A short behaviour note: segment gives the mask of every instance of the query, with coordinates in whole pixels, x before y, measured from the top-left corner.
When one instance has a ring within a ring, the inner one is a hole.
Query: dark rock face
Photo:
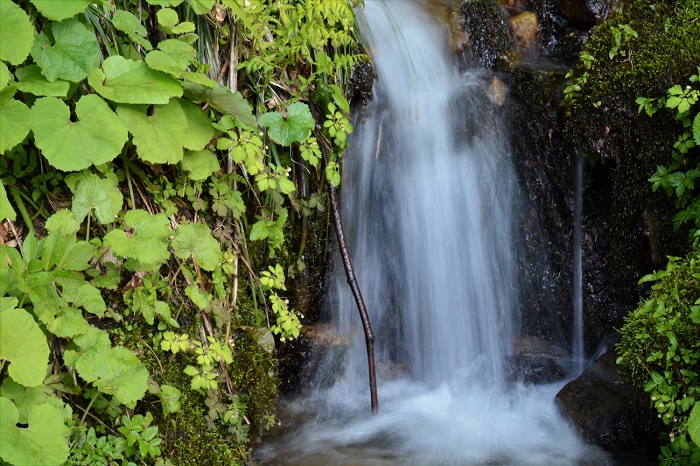
[[[572,420],[583,437],[588,442],[618,451],[646,449],[652,455],[658,446],[656,418],[647,408],[644,395],[636,392],[621,380],[616,363],[617,353],[609,352],[602,356],[577,379],[565,385],[556,397],[556,401],[563,412]]]
[[[372,98],[372,89],[374,82],[374,70],[370,61],[356,64],[353,68],[351,73],[348,94],[348,101],[353,106],[353,110],[364,108]]]
[[[456,45],[468,58],[487,68],[508,69],[509,55],[511,49],[511,40],[505,14],[498,4],[492,0],[466,0],[455,13],[454,21],[455,25]]]
[[[582,29],[588,29],[606,18],[619,7],[620,0],[557,0],[557,5],[563,16],[572,26]]]

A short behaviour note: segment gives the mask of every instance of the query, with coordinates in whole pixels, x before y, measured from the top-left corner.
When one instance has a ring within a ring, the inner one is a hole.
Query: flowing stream
[[[528,385],[510,380],[506,367],[519,326],[517,311],[518,294],[513,212],[519,197],[507,140],[487,91],[490,77],[485,70],[475,69],[462,74],[454,64],[444,27],[427,14],[423,2],[408,0],[365,0],[365,9],[358,12],[361,29],[377,71],[373,100],[356,128],[345,161],[342,190],[343,219],[355,267],[375,331],[378,368],[379,414],[371,416],[364,339],[357,310],[340,266],[336,275],[337,291],[332,293],[333,325],[338,336],[349,343],[327,353],[327,365],[318,369],[317,389],[285,407],[296,421],[282,436],[256,450],[256,464],[339,465],[609,465],[607,455],[583,442],[554,406],[554,396],[563,384]],[[330,373],[338,372],[338,359],[345,370],[331,383]]]
[[[572,346],[572,358],[574,362],[573,375],[577,376],[581,374],[585,368],[586,364],[584,342],[583,313],[583,279],[582,256],[582,215],[583,193],[583,175],[585,159],[582,154],[577,154],[575,158],[574,183],[574,227],[573,250],[573,263],[574,267],[573,274],[573,300],[574,320]]]

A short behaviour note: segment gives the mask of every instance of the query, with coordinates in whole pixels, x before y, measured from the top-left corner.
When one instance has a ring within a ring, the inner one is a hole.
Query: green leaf
[[[190,151],[186,152],[181,163],[182,169],[189,172],[189,178],[196,181],[205,180],[214,173],[221,169],[218,160],[214,154],[208,150],[202,150],[194,152]]]
[[[112,23],[115,28],[125,33],[130,40],[140,45],[146,50],[151,50],[152,47],[149,41],[145,38],[147,35],[147,31],[136,16],[125,10],[118,9],[114,13],[112,20]]]
[[[51,20],[58,21],[64,20],[84,11],[91,3],[97,3],[97,0],[31,0],[39,12],[45,17]]]
[[[0,0],[0,59],[8,62],[13,65],[19,65],[25,61],[31,50],[34,39],[34,28],[28,16],[23,9],[13,2],[9,0]]]
[[[129,60],[121,56],[111,56],[103,62],[102,69],[96,68],[91,71],[88,77],[89,84],[102,96],[114,102],[130,104],[167,104],[171,97],[181,97],[183,91],[180,83],[163,72],[151,69],[144,61]]]
[[[80,227],[81,222],[77,220],[71,211],[67,209],[61,209],[49,218],[46,222],[45,227],[49,233],[53,233],[57,232],[62,235],[66,236],[77,233]]]
[[[212,10],[216,1],[217,0],[188,0],[191,7],[196,14],[201,15],[205,14]]]
[[[9,83],[14,82],[14,77],[7,66],[4,61],[0,61],[0,90],[4,89]]]
[[[164,32],[168,33],[179,23],[179,19],[178,15],[176,11],[170,8],[161,8],[157,13],[158,25]]]
[[[94,174],[90,174],[85,176],[78,184],[73,197],[72,212],[76,219],[81,222],[91,213],[95,216],[100,223],[105,224],[113,222],[120,210],[123,202],[123,197],[117,186],[113,180],[105,178],[104,179]]]
[[[164,414],[176,413],[180,410],[181,406],[180,400],[181,394],[180,390],[175,387],[165,384],[160,386],[161,392],[157,394],[161,401],[161,404]]]
[[[92,326],[85,334],[75,338],[74,342],[80,347],[79,351],[67,350],[64,355],[67,364],[74,365],[81,377],[88,382],[93,383],[103,393],[112,395],[120,402],[130,407],[134,406],[136,402],[142,399],[148,388],[148,372],[133,352],[121,346],[111,347],[107,333]]]
[[[65,171],[76,171],[111,161],[118,155],[128,138],[126,126],[112,111],[104,100],[93,94],[84,96],[77,102],[75,112],[80,121],[72,122],[69,107],[62,101],[52,96],[38,99],[32,108],[32,128],[35,138],[35,143],[52,166]]]
[[[102,317],[106,309],[106,305],[99,290],[94,286],[88,283],[87,283],[76,289],[76,298],[73,302],[74,305],[78,307],[83,307],[87,312]]]
[[[196,51],[192,46],[178,39],[167,39],[162,41],[158,45],[158,49],[165,53],[177,63],[177,67],[184,71],[192,62],[196,60]]]
[[[219,85],[219,86],[213,89],[202,85],[186,83],[184,86],[184,94],[187,99],[198,102],[206,102],[214,108],[222,113],[229,114],[236,118],[245,125],[251,128],[257,128],[257,122],[252,112],[252,108],[246,99],[239,92],[231,93],[229,89]]]
[[[35,406],[42,404],[49,404],[60,410],[64,409],[64,404],[58,397],[46,394],[44,385],[33,387],[26,387],[14,381],[8,377],[3,381],[0,391],[0,395],[12,401],[19,412],[19,423],[27,424],[32,411]],[[64,418],[70,418],[63,412]]]
[[[11,361],[7,373],[17,382],[26,386],[36,386],[42,384],[46,375],[46,369],[48,364],[49,350],[46,338],[32,316],[26,311],[22,309],[14,309],[0,313],[0,358]]]
[[[116,229],[108,233],[104,238],[104,245],[119,257],[135,259],[144,270],[157,270],[170,256],[168,249],[168,238],[173,233],[169,226],[170,222],[166,216],[161,213],[153,215],[143,210],[138,209],[128,211],[125,215],[125,222],[132,230],[128,236],[124,230]]]
[[[274,140],[284,146],[289,146],[294,142],[303,143],[308,137],[315,126],[315,122],[311,113],[307,105],[297,101],[288,107],[286,120],[277,112],[270,112],[260,117],[260,123],[264,126],[268,128],[268,135]]]
[[[0,220],[8,219],[12,221],[16,220],[16,214],[13,208],[9,202],[5,188],[5,182],[0,179]]]
[[[39,465],[46,466],[63,464],[67,459],[69,454],[68,437],[68,430],[66,426],[60,409],[49,404],[35,405],[28,417],[28,427],[24,428],[16,427],[19,419],[19,411],[12,401],[4,397],[0,397],[0,455],[4,461],[16,465]]]
[[[179,102],[187,118],[187,127],[183,144],[186,149],[197,151],[205,148],[215,135],[215,131],[207,114],[199,107],[184,99],[179,99]]]
[[[183,146],[186,135],[184,130],[188,125],[187,117],[179,102],[173,99],[165,105],[154,106],[152,115],[147,116],[147,106],[127,105],[118,105],[117,112],[133,135],[133,141],[138,150],[138,154],[141,159],[151,163],[176,163],[181,161],[183,156]]]
[[[32,115],[30,110],[24,103],[12,98],[14,91],[10,88],[0,94],[0,153],[4,153],[23,141],[32,127]]]
[[[30,65],[25,67],[17,69],[15,73],[18,80],[16,84],[18,90],[38,96],[67,97],[71,84],[67,81],[58,80],[54,82],[49,81],[42,75],[41,70],[38,65]]]
[[[699,113],[697,114],[696,114],[692,124],[693,138],[697,146],[700,146],[700,113]]]
[[[68,307],[63,309],[60,315],[53,320],[49,322],[48,327],[49,331],[59,337],[64,338],[73,338],[87,332],[91,327],[87,320],[83,316],[81,311],[72,307]]]
[[[171,243],[176,256],[182,259],[193,257],[202,269],[209,271],[213,271],[219,264],[222,257],[219,243],[214,239],[208,226],[200,223],[191,223],[179,226],[177,233]]]
[[[700,447],[700,402],[696,401],[696,402],[689,416],[688,421],[688,431],[690,436],[692,440],[696,445],[696,446]]]
[[[43,75],[51,82],[61,79],[76,82],[82,81],[99,61],[99,47],[93,30],[88,26],[82,23],[75,18],[71,18],[58,23],[49,23],[44,32],[36,36],[31,52],[32,56],[41,69]]]
[[[202,291],[199,286],[193,283],[187,286],[185,290],[185,293],[197,307],[201,310],[206,309],[211,303],[212,296]]]

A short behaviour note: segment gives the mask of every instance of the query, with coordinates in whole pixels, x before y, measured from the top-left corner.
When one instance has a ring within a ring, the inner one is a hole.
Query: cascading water
[[[517,190],[507,144],[486,91],[487,72],[475,69],[462,76],[453,63],[444,31],[425,11],[420,1],[398,0],[367,0],[357,17],[377,71],[374,94],[363,121],[358,122],[345,161],[343,187],[343,219],[355,267],[375,333],[378,365],[380,413],[370,415],[364,340],[355,304],[342,272],[338,272],[334,325],[349,340],[344,375],[330,387],[320,388],[287,408],[308,418],[276,441],[271,441],[255,453],[259,464],[340,465],[346,464],[537,465],[608,464],[606,455],[582,442],[554,407],[553,396],[562,385],[526,385],[508,381],[504,369],[517,329],[517,279],[512,212]]]

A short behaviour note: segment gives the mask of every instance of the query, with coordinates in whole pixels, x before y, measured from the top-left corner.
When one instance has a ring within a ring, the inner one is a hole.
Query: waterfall
[[[552,400],[562,384],[528,385],[510,380],[505,368],[519,326],[513,209],[519,195],[507,139],[487,91],[491,76],[483,68],[461,73],[453,61],[444,26],[436,23],[419,0],[365,0],[365,8],[357,11],[360,27],[377,72],[373,99],[356,125],[344,162],[342,190],[343,218],[348,244],[376,337],[375,348],[378,365],[379,415],[370,414],[364,339],[355,304],[340,267],[335,274],[337,285],[329,306],[335,331],[348,340],[349,350],[339,350],[345,371],[332,385],[323,367],[317,373],[318,389],[286,405],[285,409],[296,414],[296,423],[280,438],[269,442],[255,452],[258,464],[331,465],[547,465],[609,465],[606,455],[580,440],[573,427],[560,416]],[[337,365],[338,355],[331,353],[328,359]]]

